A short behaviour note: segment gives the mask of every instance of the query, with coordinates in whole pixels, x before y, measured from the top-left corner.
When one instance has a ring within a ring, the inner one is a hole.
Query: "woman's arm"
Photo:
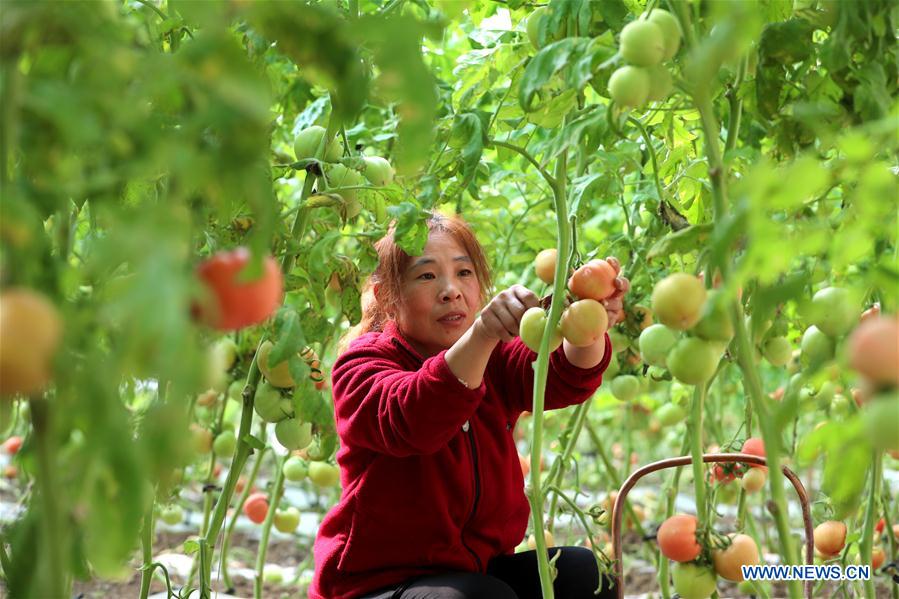
[[[566,340],[563,340],[563,348],[566,357],[571,364],[583,369],[591,369],[600,363],[605,355],[605,335],[602,335],[595,343],[588,346],[576,347]]]
[[[468,330],[445,354],[445,359],[452,373],[468,387],[473,389],[480,387],[488,361],[499,340],[498,338],[493,338],[484,330],[484,326],[480,316]]]

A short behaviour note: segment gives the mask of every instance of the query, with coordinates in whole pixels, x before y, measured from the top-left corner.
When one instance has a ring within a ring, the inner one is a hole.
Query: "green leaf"
[[[245,443],[255,450],[260,451],[264,450],[266,446],[266,443],[257,437],[248,433],[242,437],[241,436],[241,441]]]
[[[519,103],[526,113],[534,110],[533,101],[539,90],[548,84],[557,72],[572,64],[582,56],[591,41],[589,38],[567,38],[543,47],[528,64],[523,75],[519,90]]]
[[[450,135],[449,146],[460,149],[463,163],[463,179],[467,181],[472,178],[481,158],[486,139],[483,128],[482,116],[471,112],[457,114],[454,120]]]
[[[681,230],[670,233],[655,243],[647,254],[647,259],[651,260],[660,256],[667,256],[671,254],[686,254],[697,250],[706,244],[712,233],[713,225],[709,223],[692,225]]]
[[[795,18],[785,22],[770,23],[763,29],[759,43],[759,62],[775,62],[787,65],[806,60],[812,54],[814,46],[812,39],[813,26],[807,21]]]

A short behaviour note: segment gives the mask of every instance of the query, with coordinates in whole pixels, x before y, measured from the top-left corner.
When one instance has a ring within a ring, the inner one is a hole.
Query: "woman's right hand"
[[[541,305],[538,296],[522,285],[515,285],[496,295],[485,307],[481,312],[475,325],[479,327],[482,334],[491,339],[509,342],[519,335],[519,325],[522,317],[527,309]]]

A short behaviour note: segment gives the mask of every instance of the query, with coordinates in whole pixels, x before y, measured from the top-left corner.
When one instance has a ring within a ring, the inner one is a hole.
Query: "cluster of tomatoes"
[[[604,260],[594,259],[581,266],[571,276],[568,281],[568,289],[577,299],[565,308],[558,324],[551,334],[549,350],[553,351],[561,345],[563,338],[573,345],[579,347],[592,345],[604,335],[610,324],[606,310],[600,302],[614,294],[617,274],[613,266]],[[526,311],[520,322],[520,338],[529,348],[537,352],[542,339],[547,319],[547,311],[541,307],[533,307]],[[553,284],[557,257],[557,249],[547,249],[540,252],[535,260],[535,270],[538,277],[547,284]]]
[[[621,30],[620,39],[619,54],[628,64],[617,69],[611,76],[608,84],[610,96],[617,106],[631,108],[640,108],[648,101],[661,101],[668,97],[673,86],[671,74],[661,62],[672,60],[681,45],[682,32],[680,24],[676,17],[663,9],[656,8],[645,18],[630,22]]]

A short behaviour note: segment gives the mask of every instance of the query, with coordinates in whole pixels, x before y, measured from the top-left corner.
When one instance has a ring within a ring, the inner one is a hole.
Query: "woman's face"
[[[396,318],[399,329],[418,351],[426,358],[452,346],[472,325],[480,308],[480,286],[470,257],[451,235],[440,231],[431,234],[421,256],[414,257],[403,277],[403,305],[398,307]]]

